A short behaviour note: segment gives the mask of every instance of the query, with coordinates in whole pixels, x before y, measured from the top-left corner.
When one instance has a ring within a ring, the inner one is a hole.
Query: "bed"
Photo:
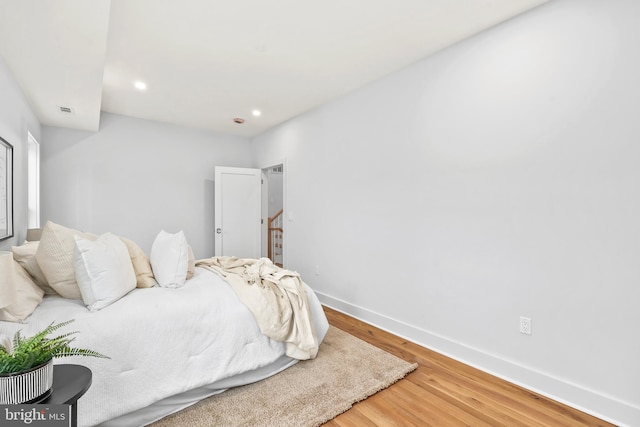
[[[231,388],[260,380],[275,374],[295,364],[298,360],[287,355],[287,345],[264,335],[254,314],[240,299],[228,281],[209,269],[192,266],[190,278],[177,287],[157,286],[133,289],[113,302],[97,310],[90,311],[84,298],[66,298],[60,295],[45,295],[23,323],[0,321],[0,334],[12,336],[18,329],[28,336],[52,323],[75,319],[73,323],[58,332],[79,331],[74,346],[93,349],[111,358],[71,357],[55,359],[54,364],[75,363],[89,367],[93,373],[93,384],[78,404],[78,426],[143,426],[186,407],[200,400]],[[310,288],[303,283],[313,329],[320,343],[328,330],[328,323],[318,299]]]

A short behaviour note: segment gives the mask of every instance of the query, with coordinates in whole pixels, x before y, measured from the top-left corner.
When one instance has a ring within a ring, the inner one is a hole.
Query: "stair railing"
[[[283,228],[282,224],[283,212],[283,208],[273,216],[268,218],[268,258],[271,259],[274,264],[282,268],[283,266]]]

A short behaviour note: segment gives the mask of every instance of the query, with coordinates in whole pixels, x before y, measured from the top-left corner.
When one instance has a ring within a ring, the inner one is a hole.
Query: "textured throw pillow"
[[[95,240],[97,236],[90,233],[85,233],[56,224],[48,220],[43,229],[41,239],[36,254],[36,259],[50,286],[59,294],[64,298],[75,299],[81,299],[82,297],[76,281],[74,269],[73,257],[75,245],[74,236],[78,235],[88,240]]]
[[[136,277],[126,244],[118,237],[110,233],[105,233],[94,241],[88,240],[75,234],[75,249],[73,258],[77,283],[84,302],[91,311],[97,311],[111,304],[121,298],[136,287]]]
[[[0,251],[0,309],[10,305],[14,300],[15,296],[13,272],[14,268],[13,269],[14,260],[11,252],[4,251]]]
[[[123,237],[120,237],[127,247],[136,276],[137,288],[148,288],[158,285],[154,277],[149,259],[139,245],[132,241]]]
[[[162,230],[157,236],[153,243],[150,255],[150,260],[154,276],[160,286],[165,287],[171,287],[175,288],[184,285],[188,270],[188,245],[184,233],[181,231],[175,234],[171,234]]]
[[[13,284],[13,295],[8,304],[0,310],[0,320],[12,322],[22,322],[35,310],[42,300],[44,291],[34,283],[27,271],[17,262],[13,260],[13,266],[12,271],[3,271],[2,282],[0,286],[10,286],[9,283]]]
[[[35,241],[31,242],[26,242],[22,245],[18,246],[13,246],[12,250],[14,258],[27,272],[32,278],[35,283],[48,295],[57,295],[57,293],[48,283],[36,259],[36,252],[39,246],[39,241]]]

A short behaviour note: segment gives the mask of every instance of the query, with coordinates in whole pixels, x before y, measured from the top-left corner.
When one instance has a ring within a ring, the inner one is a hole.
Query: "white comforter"
[[[70,300],[48,296],[24,324],[0,322],[0,334],[11,335],[20,328],[27,337],[50,323],[76,319],[73,323],[56,332],[80,331],[73,346],[92,349],[112,357],[108,359],[84,357],[55,358],[55,363],[76,363],[89,367],[93,373],[93,384],[78,405],[79,426],[91,426],[147,406],[161,399],[271,364],[285,354],[285,345],[270,339],[263,335],[249,310],[243,305],[229,285],[213,272],[197,268],[194,277],[181,288],[175,289],[160,288],[136,289],[117,302],[97,312],[89,312],[80,300]],[[317,299],[307,286],[318,338],[322,340],[328,327]]]

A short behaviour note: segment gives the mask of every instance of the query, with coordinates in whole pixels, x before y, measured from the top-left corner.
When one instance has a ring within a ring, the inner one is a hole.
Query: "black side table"
[[[77,427],[77,402],[79,398],[83,396],[90,387],[92,382],[92,373],[90,369],[84,366],[71,364],[54,365],[52,393],[48,398],[38,403],[45,404],[66,404],[71,405],[71,427]]]

